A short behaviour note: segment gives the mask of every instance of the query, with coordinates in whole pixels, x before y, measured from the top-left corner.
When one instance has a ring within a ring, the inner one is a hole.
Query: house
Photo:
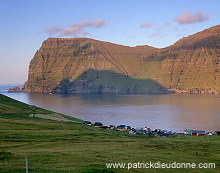
[[[143,128],[141,127],[135,127],[135,129],[136,133],[141,134],[145,133],[143,132]]]
[[[210,135],[209,136],[214,134],[211,132],[206,132],[206,135]]]
[[[214,134],[219,135],[220,135],[220,131],[215,131]]]
[[[117,125],[117,130],[122,131],[128,130],[126,129],[126,125],[119,125],[118,127]]]
[[[198,136],[205,136],[205,134],[206,136],[205,131],[201,130],[193,130],[192,133],[196,134]]]
[[[129,132],[130,135],[135,135],[137,133],[135,131],[131,130]]]
[[[147,131],[150,132],[152,131],[151,128],[147,128]]]
[[[197,134],[197,136],[205,136],[207,134],[203,133],[199,133],[201,134]]]
[[[184,134],[192,134],[192,131],[194,130],[186,130],[188,129],[184,130]]]
[[[127,130],[131,130],[131,126],[127,126]]]
[[[168,131],[164,130],[160,132],[162,133],[159,135],[164,136],[168,136],[173,134],[172,131]]]
[[[96,127],[100,127],[104,125],[100,122],[95,122],[94,125]]]
[[[93,124],[89,121],[84,121],[83,124],[89,125]]]
[[[205,135],[205,131],[201,130],[184,130],[184,134],[190,134],[194,136],[204,136]]]
[[[109,125],[109,129],[116,129],[116,126],[114,125]]]
[[[192,136],[197,136],[197,133],[191,133]]]

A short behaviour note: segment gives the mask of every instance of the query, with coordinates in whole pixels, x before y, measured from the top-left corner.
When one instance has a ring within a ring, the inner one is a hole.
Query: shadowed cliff
[[[102,70],[100,71],[92,69],[89,69],[81,74],[76,80],[72,82],[71,83],[69,79],[63,79],[58,86],[53,89],[52,88],[52,92],[63,93],[96,93],[100,94],[107,93],[121,93],[125,94],[140,93],[169,93],[169,91],[164,87],[157,82],[151,79],[134,79],[122,74],[107,70]]]

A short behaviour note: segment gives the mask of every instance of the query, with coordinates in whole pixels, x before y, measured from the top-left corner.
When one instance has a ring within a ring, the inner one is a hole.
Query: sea
[[[171,130],[174,132],[182,132],[186,129],[190,129],[212,131],[220,130],[220,95],[200,95],[178,94],[99,94],[61,94],[39,93],[27,93],[23,92],[17,93],[11,93],[7,92],[7,89],[18,86],[23,86],[20,84],[16,84],[12,85],[0,85],[0,93],[22,102],[71,116],[84,120],[91,121],[92,123],[97,122],[101,122],[105,125],[128,125],[132,127],[148,127],[152,129],[158,129]]]

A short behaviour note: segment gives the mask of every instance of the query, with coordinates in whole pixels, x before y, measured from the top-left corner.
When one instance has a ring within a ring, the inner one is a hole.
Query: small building
[[[205,134],[206,136],[205,131],[201,130],[184,130],[184,134],[190,134],[194,136],[205,136]]]
[[[197,134],[197,136],[205,136],[207,134],[204,133],[200,133],[202,134]]]
[[[114,125],[109,125],[109,129],[116,129],[116,126]]]
[[[161,136],[168,136],[173,134],[173,132],[172,131],[168,131],[164,130],[163,132],[162,130]]]
[[[147,131],[150,132],[152,131],[151,128],[147,128]]]
[[[192,134],[192,131],[194,130],[186,130],[188,129],[184,130],[184,134]]]
[[[220,135],[220,131],[215,131],[214,134],[219,135]]]
[[[89,125],[93,124],[89,121],[84,121],[83,124]]]
[[[127,126],[127,130],[131,130],[131,126]]]
[[[96,127],[100,127],[104,125],[100,122],[95,122],[94,125]]]
[[[131,130],[129,132],[130,135],[135,135],[137,133],[135,131]]]
[[[205,131],[201,130],[193,130],[192,134],[193,133],[196,133],[198,137],[199,136],[205,136],[205,134],[206,136]]]
[[[210,136],[214,134],[211,132],[205,132],[207,133],[205,134]]]
[[[117,130],[120,131],[126,131],[127,130],[126,125],[119,125],[118,127],[117,125]]]

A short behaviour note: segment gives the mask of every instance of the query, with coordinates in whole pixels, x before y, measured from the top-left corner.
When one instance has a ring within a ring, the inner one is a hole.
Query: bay
[[[149,127],[153,129],[157,128],[170,130],[180,132],[182,132],[186,129],[193,129],[211,131],[220,130],[220,95],[195,95],[173,94],[150,95],[144,94],[131,95],[109,94],[105,94],[101,95],[97,94],[60,94],[38,93],[8,93],[7,89],[11,87],[20,86],[22,85],[0,85],[0,93],[28,104],[32,104],[43,108],[75,117],[83,120],[87,120],[93,122],[101,122],[105,125],[118,125],[122,124],[129,125],[133,127]]]

